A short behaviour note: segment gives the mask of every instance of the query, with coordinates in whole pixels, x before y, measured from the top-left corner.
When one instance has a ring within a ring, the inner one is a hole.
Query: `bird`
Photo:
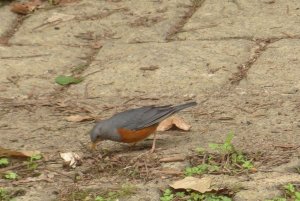
[[[136,143],[145,139],[153,133],[154,135],[152,146],[150,153],[154,152],[156,144],[156,129],[161,121],[184,109],[197,105],[197,102],[189,102],[174,106],[172,105],[156,106],[152,105],[150,106],[146,106],[121,112],[114,115],[111,118],[100,121],[96,123],[90,132],[91,148],[92,150],[96,150],[97,144],[102,141],[107,140],[118,142],[129,143]]]

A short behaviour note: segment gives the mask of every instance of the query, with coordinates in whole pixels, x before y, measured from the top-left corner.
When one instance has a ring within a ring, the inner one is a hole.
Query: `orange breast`
[[[153,126],[151,126],[140,130],[134,131],[136,130],[131,130],[120,128],[122,129],[118,129],[119,134],[121,135],[122,141],[123,142],[128,143],[132,143],[140,141],[146,138],[154,132],[155,132],[158,125],[157,124]]]

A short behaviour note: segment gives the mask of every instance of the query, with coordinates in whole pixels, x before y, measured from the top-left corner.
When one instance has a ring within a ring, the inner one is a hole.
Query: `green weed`
[[[230,174],[237,173],[247,170],[254,170],[254,165],[251,159],[250,159],[244,154],[240,151],[236,150],[232,142],[234,135],[231,131],[226,137],[224,143],[220,144],[209,144],[209,146],[215,153],[210,153],[201,147],[196,149],[197,154],[196,158],[191,161],[192,167],[187,167],[185,170],[185,175],[190,176],[197,174],[199,175],[207,173],[226,173]]]
[[[39,164],[35,161],[41,160],[39,159],[42,159],[42,155],[38,154],[31,156],[28,161],[27,164],[28,169],[33,170],[37,169],[38,165]]]
[[[174,200],[179,201],[231,201],[233,200],[229,197],[222,195],[218,195],[214,193],[200,193],[188,191],[184,191],[176,192],[176,193],[169,189],[167,189],[162,193],[164,194],[160,197],[160,201],[170,201]]]
[[[17,173],[13,172],[8,172],[4,174],[4,178],[10,180],[16,180],[18,177]]]
[[[7,192],[8,191],[3,188],[0,188],[0,200],[7,201],[10,199],[9,193]]]
[[[9,164],[9,160],[6,158],[0,158],[0,167],[4,167],[8,165]]]
[[[284,193],[284,197],[278,197],[270,199],[264,200],[267,201],[300,201],[300,189],[297,189],[296,186],[290,183],[287,183],[289,184],[283,186]]]

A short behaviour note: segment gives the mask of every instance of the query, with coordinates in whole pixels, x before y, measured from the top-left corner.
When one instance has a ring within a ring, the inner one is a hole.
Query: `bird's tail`
[[[181,110],[185,109],[189,107],[196,106],[197,104],[197,102],[188,102],[190,103],[186,103],[179,105],[173,107],[176,113],[177,112]]]

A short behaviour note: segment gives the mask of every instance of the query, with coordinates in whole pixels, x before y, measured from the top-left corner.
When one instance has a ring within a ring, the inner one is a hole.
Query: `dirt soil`
[[[263,153],[264,157],[255,162],[257,169],[256,173],[236,175],[206,175],[218,183],[232,189],[237,183],[240,189],[234,193],[233,199],[237,201],[260,201],[280,195],[283,184],[300,182],[300,174],[296,170],[300,165],[300,28],[299,24],[300,0],[234,0],[230,1],[202,0],[97,0],[62,0],[53,5],[45,1],[32,13],[25,15],[16,14],[10,11],[11,2],[0,2],[0,137],[1,147],[17,150],[40,150],[44,157],[35,171],[28,171],[20,160],[14,159],[10,167],[21,176],[15,182],[0,177],[0,185],[14,192],[16,200],[44,201],[51,200],[93,200],[92,195],[106,193],[127,186],[135,186],[135,193],[119,200],[158,201],[162,191],[172,182],[183,177],[182,173],[189,164],[188,157],[194,154],[197,147],[208,147],[208,143],[222,143],[229,132],[234,131],[233,143],[237,149],[250,153]],[[174,130],[158,133],[157,149],[154,154],[139,156],[151,148],[151,138],[139,143],[136,147],[107,141],[100,144],[98,153],[91,153],[87,148],[89,141],[89,133],[95,121],[71,122],[65,119],[73,115],[87,115],[103,119],[126,109],[149,105],[177,104],[194,100],[199,105],[177,114],[193,126],[189,132]],[[82,158],[81,164],[74,169],[63,166],[63,161],[58,154],[63,152],[77,152]],[[85,78],[82,83],[62,87],[54,82],[57,75],[72,75]],[[165,163],[161,159],[178,155],[186,159],[182,161]]]

